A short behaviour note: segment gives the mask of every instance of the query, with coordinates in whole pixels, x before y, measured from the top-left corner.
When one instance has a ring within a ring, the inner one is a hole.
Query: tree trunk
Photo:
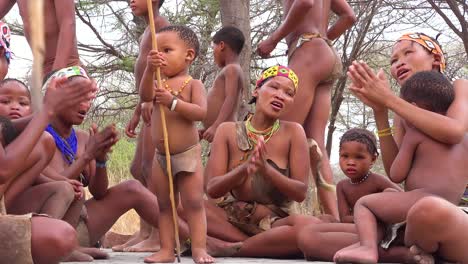
[[[249,108],[246,103],[250,98],[250,72],[251,42],[251,36],[250,38],[251,31],[249,10],[250,6],[250,0],[220,0],[220,6],[222,26],[234,26],[240,29],[243,33],[245,37],[245,44],[240,56],[240,64],[243,70],[245,78],[244,88],[245,87],[242,97],[242,102],[239,109],[238,118],[242,120]]]

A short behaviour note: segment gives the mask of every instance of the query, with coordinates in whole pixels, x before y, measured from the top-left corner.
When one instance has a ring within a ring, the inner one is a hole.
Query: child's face
[[[391,59],[391,73],[397,82],[401,85],[410,77],[415,73],[422,71],[428,71],[439,68],[439,62],[435,60],[434,55],[430,54],[425,48],[418,44],[412,41],[406,40],[398,41],[393,48]]]
[[[376,157],[369,152],[365,144],[355,141],[350,141],[342,143],[339,153],[340,156],[339,161],[340,167],[346,176],[352,180],[358,180],[364,176],[370,169],[375,161]]]
[[[177,32],[167,31],[165,32],[157,33],[158,50],[163,53],[163,55],[167,63],[167,66],[161,67],[161,70],[166,77],[172,77],[187,69],[194,58],[194,50],[189,48],[183,40],[179,37]]]
[[[132,13],[136,16],[143,16],[147,15],[148,11],[147,3],[146,0],[131,0],[130,3],[130,7],[132,11]]]
[[[212,45],[214,60],[217,66],[220,67],[224,67],[224,64],[222,58],[222,49],[224,45],[223,41],[217,44],[213,42]]]
[[[10,119],[17,119],[31,114],[31,104],[29,94],[25,87],[19,83],[14,81],[11,81],[4,84],[0,89],[0,116],[4,116]]]
[[[7,74],[8,72],[8,65],[7,60],[5,56],[5,52],[4,48],[0,46],[0,80],[3,80]]]
[[[68,109],[58,114],[59,118],[61,119],[68,124],[77,125],[78,125],[82,124],[91,106],[91,100],[87,100],[82,102],[74,107]],[[71,82],[79,82],[85,80],[87,80],[83,77],[78,77],[78,76],[68,80]]]
[[[277,118],[292,104],[294,99],[295,93],[293,82],[289,79],[281,76],[276,76],[266,81],[261,87],[254,90],[253,95],[257,98],[256,103],[256,111],[262,111],[273,118]]]

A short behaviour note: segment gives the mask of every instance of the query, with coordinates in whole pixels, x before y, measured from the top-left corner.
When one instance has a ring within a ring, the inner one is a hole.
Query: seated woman
[[[207,192],[212,198],[223,198],[212,212],[218,216],[218,222],[222,222],[226,225],[232,225],[248,237],[235,256],[282,257],[298,254],[293,227],[293,223],[321,222],[317,219],[312,217],[291,216],[289,210],[292,201],[300,202],[305,199],[307,188],[307,178],[310,172],[308,144],[303,128],[297,123],[278,120],[280,115],[292,105],[297,88],[298,80],[296,74],[289,68],[277,65],[265,70],[262,74],[253,93],[256,110],[245,122],[226,122],[219,127],[214,138],[208,163],[205,172],[208,179]]]
[[[377,75],[363,62],[354,62],[348,73],[354,83],[349,89],[362,101],[373,108],[376,124],[381,133],[380,140],[382,158],[387,174],[396,156],[405,131],[400,117],[408,121],[419,130],[428,136],[445,144],[457,144],[463,140],[468,130],[468,95],[468,80],[456,80],[454,84],[455,98],[445,115],[425,110],[407,102],[392,92],[388,81],[381,70]],[[466,263],[468,259],[463,241],[468,231],[468,216],[454,205],[440,198],[428,197],[420,200],[408,211],[405,238],[405,245],[412,248],[403,252],[406,256],[406,261],[421,263],[433,263],[433,253],[446,260],[455,262]],[[446,66],[443,52],[438,42],[432,38],[422,33],[414,33],[401,36],[394,44],[391,57],[391,75],[401,85],[416,72],[433,70],[443,72]],[[331,260],[336,251],[355,243],[359,241],[353,226],[341,224],[329,224],[306,227],[299,236],[299,243],[305,255],[309,258],[315,260]],[[380,261],[392,261],[392,253],[388,251],[379,252]],[[388,117],[388,109],[395,111],[394,129],[390,127]],[[401,247],[390,247],[396,253],[407,248]],[[393,259],[393,262],[403,262],[404,260]]]
[[[29,118],[11,121],[6,118],[0,118],[1,139],[0,150],[0,194],[0,258],[3,263],[24,264],[35,263],[43,264],[58,263],[61,259],[69,254],[76,245],[76,235],[72,227],[64,221],[42,216],[25,215],[15,216],[6,214],[4,203],[4,195],[11,188],[10,183],[22,178],[27,171],[35,170],[38,166],[31,158],[39,146],[40,139],[49,120],[58,113],[84,100],[89,99],[90,92],[96,87],[89,85],[65,85],[62,79],[56,79],[49,84],[46,93],[42,110]],[[3,52],[0,58],[0,70],[2,80],[6,74],[7,69],[2,68],[6,60]]]

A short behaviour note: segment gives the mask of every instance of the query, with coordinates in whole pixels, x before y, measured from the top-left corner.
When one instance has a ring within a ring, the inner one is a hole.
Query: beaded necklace
[[[371,171],[368,171],[365,176],[364,176],[360,179],[358,181],[354,182],[350,179],[351,184],[358,185],[356,184],[360,184],[367,180],[371,173]]]
[[[47,132],[53,136],[57,149],[61,152],[63,157],[68,164],[72,164],[75,159],[77,151],[77,138],[76,133],[74,129],[73,128],[71,134],[68,138],[64,138],[60,136],[50,124],[49,124],[46,129]]]
[[[252,126],[251,121],[253,115],[252,115],[245,121],[245,125],[246,127],[248,140],[251,145],[251,146],[255,146],[257,144],[257,140],[259,136],[263,136],[265,143],[267,143],[275,133],[279,130],[280,126],[280,122],[278,118],[272,126],[266,129],[261,131],[257,130]]]
[[[167,80],[163,80],[164,85],[166,90],[170,92],[170,93],[176,97],[178,97],[180,95],[187,85],[192,79],[192,78],[190,75],[183,83],[178,91],[175,91],[171,88],[169,86],[167,82]]]

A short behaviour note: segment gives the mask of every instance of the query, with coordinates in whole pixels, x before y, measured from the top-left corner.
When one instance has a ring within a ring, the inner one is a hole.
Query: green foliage
[[[131,179],[132,177],[130,174],[129,168],[135,153],[136,145],[134,140],[129,140],[125,138],[121,138],[117,144],[113,147],[113,151],[110,157],[108,165],[108,171],[109,179],[112,185],[116,184],[128,179]]]

